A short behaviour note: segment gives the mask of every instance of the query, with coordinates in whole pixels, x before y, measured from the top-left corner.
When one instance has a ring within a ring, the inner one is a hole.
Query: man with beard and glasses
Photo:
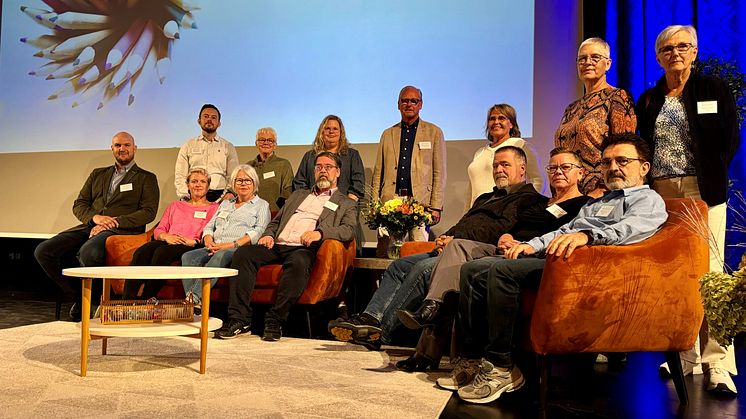
[[[228,178],[239,163],[237,153],[234,146],[227,140],[217,135],[217,130],[221,124],[221,113],[214,104],[204,104],[201,109],[197,121],[202,130],[200,135],[189,140],[180,147],[175,166],[175,178],[174,182],[177,195],[180,199],[189,200],[189,195],[186,180],[191,170],[195,168],[202,168],[206,170],[210,178],[210,189],[207,194],[208,201],[214,202],[224,196],[228,199],[233,198],[235,194],[229,192]]]
[[[80,281],[62,276],[62,268],[77,265],[85,267],[105,265],[105,245],[107,237],[117,234],[138,234],[145,231],[145,225],[155,219],[159,202],[159,188],[155,175],[138,167],[134,161],[136,147],[133,136],[126,132],[120,132],[113,136],[111,148],[115,159],[115,165],[96,169],[90,174],[73,205],[73,213],[82,224],[62,232],[38,245],[34,253],[36,259],[45,272],[62,290],[66,299],[79,302],[81,291]],[[79,322],[81,314],[80,304],[75,303],[70,311],[70,320]]]
[[[587,245],[626,245],[643,241],[656,233],[668,217],[663,199],[645,184],[645,178],[650,168],[651,152],[646,142],[635,134],[614,134],[604,141],[601,163],[602,174],[609,191],[601,197],[588,202],[574,219],[556,230],[515,246],[507,251],[505,259],[479,260],[462,264],[458,324],[463,332],[461,358],[451,376],[437,379],[438,387],[457,391],[460,398],[471,403],[490,403],[505,393],[516,390],[524,384],[524,378],[513,362],[512,354],[515,323],[517,319],[521,289],[538,287],[544,267],[545,257],[560,257],[568,259],[576,248]]]
[[[292,193],[256,244],[239,247],[233,255],[232,268],[238,269],[238,276],[230,278],[230,287],[228,313],[229,318],[225,325],[214,334],[217,339],[228,339],[250,331],[252,318],[251,299],[259,267],[270,264],[282,264],[283,272],[280,278],[275,303],[265,316],[263,341],[276,341],[281,338],[282,324],[287,318],[290,309],[303,292],[310,276],[317,250],[324,240],[331,239],[347,242],[353,239],[357,220],[356,203],[337,189],[337,181],[340,174],[341,160],[336,153],[322,151],[315,158],[315,185],[313,190],[299,189]]]

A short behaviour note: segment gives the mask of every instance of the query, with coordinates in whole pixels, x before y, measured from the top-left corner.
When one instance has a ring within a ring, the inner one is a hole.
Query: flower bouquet
[[[389,258],[398,258],[400,249],[403,244],[405,236],[414,228],[423,224],[427,225],[431,224],[432,219],[431,215],[423,205],[411,197],[396,197],[383,203],[380,199],[370,201],[361,211],[365,220],[367,225],[372,229],[385,228],[392,238],[388,253]]]

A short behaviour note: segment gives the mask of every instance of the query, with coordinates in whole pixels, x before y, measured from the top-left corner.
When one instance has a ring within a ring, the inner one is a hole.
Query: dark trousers
[[[186,252],[194,249],[193,247],[181,244],[170,245],[164,241],[158,240],[154,240],[144,244],[135,251],[130,266],[169,266],[176,262],[181,262],[181,256]],[[148,299],[156,296],[164,284],[165,280],[152,280],[130,279],[125,281],[122,299],[133,299],[138,297],[138,292],[141,286],[145,284],[141,297],[143,299]]]
[[[215,202],[221,198],[224,192],[224,190],[215,190],[211,189],[207,191],[206,195],[206,199],[210,202]]]
[[[230,278],[230,287],[228,313],[229,318],[247,322],[251,321],[252,310],[250,304],[258,270],[262,266],[272,264],[281,264],[283,269],[278,286],[275,304],[266,315],[281,321],[286,320],[290,309],[303,292],[307,284],[315,258],[318,246],[307,247],[279,245],[275,244],[272,249],[257,245],[241,246],[233,255],[231,267],[238,270],[238,275]]]
[[[460,272],[461,278],[459,308],[459,324],[463,338],[463,356],[470,358],[485,358],[496,366],[508,368],[513,366],[512,354],[514,333],[519,310],[519,301],[521,289],[538,287],[544,267],[544,259],[533,258],[513,259],[496,258],[489,257],[463,264]]]
[[[105,247],[106,239],[115,233],[108,231],[103,231],[89,239],[90,229],[84,226],[65,231],[39,244],[34,251],[35,258],[45,272],[60,288],[67,298],[73,298],[78,299],[82,292],[79,278],[64,277],[61,269],[69,267],[88,267],[105,265],[106,259]],[[100,281],[94,281],[95,285]]]

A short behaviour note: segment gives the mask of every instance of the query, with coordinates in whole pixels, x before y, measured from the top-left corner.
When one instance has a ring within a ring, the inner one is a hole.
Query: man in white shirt
[[[197,121],[202,130],[200,135],[189,140],[180,147],[175,166],[175,185],[177,196],[181,199],[188,199],[189,195],[186,185],[186,179],[191,169],[200,167],[205,169],[210,177],[210,189],[207,194],[207,199],[212,202],[221,198],[226,192],[230,175],[239,162],[235,147],[227,140],[218,136],[217,131],[221,124],[221,114],[217,107],[211,104],[204,104],[201,109]]]

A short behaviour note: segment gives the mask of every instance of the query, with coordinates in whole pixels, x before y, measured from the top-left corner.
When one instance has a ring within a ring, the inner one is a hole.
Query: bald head
[[[121,166],[125,166],[134,160],[135,152],[137,148],[133,136],[126,132],[123,131],[113,135],[111,148],[117,165]]]

